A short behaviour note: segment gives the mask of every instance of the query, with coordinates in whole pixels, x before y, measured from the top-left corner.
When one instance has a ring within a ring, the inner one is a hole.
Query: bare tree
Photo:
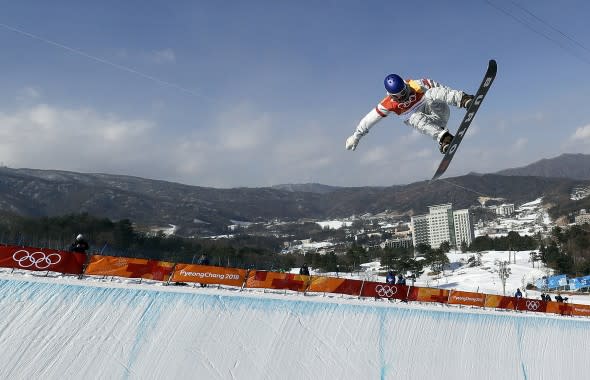
[[[508,267],[509,262],[505,261],[496,260],[496,264],[498,267],[498,274],[503,286],[503,293],[504,297],[506,295],[505,291],[506,281],[509,277],[511,273],[511,268]]]

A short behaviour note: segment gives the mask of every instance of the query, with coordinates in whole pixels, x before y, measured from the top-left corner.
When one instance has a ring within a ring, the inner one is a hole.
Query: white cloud
[[[153,123],[143,120],[123,120],[113,116],[101,115],[90,109],[65,109],[41,104],[11,112],[0,112],[0,159],[10,166],[21,167],[91,171],[102,171],[105,162],[114,163],[119,162],[122,166],[131,159],[148,160],[149,155],[145,152],[146,142],[145,133],[154,127]],[[109,163],[107,167],[117,167]]]
[[[302,115],[295,118],[290,114],[283,116],[268,110],[261,110],[249,103],[239,103],[218,111],[216,120],[195,119],[190,130],[178,128],[172,132],[150,119],[127,119],[116,115],[101,113],[91,108],[63,108],[47,104],[40,104],[9,111],[0,111],[0,161],[12,167],[24,167],[121,174],[174,181],[194,185],[220,187],[249,186],[261,186],[284,183],[318,182],[342,186],[383,185],[411,182],[430,178],[435,171],[429,165],[437,165],[441,158],[435,141],[410,129],[399,131],[382,128],[365,137],[355,152],[345,151],[344,142],[350,130],[338,127],[343,123],[328,116],[323,120],[311,120]],[[458,169],[468,164],[473,165],[469,151],[476,148],[468,144],[450,169]]]
[[[152,51],[149,57],[152,62],[159,64],[175,63],[176,61],[176,57],[175,52],[171,49],[163,49],[161,50],[156,50]]]
[[[583,140],[590,140],[590,125],[588,125],[581,127],[577,128],[573,135],[569,138],[574,141]]]
[[[384,161],[389,155],[389,153],[385,147],[381,146],[377,146],[371,148],[362,154],[361,159],[360,158],[361,163],[366,165]]]
[[[272,119],[268,113],[256,114],[243,106],[221,113],[213,131],[216,135],[217,142],[222,150],[237,151],[247,151],[259,148],[268,144],[272,133],[271,129]]]
[[[527,147],[528,141],[528,139],[524,138],[519,138],[513,143],[512,148],[515,151],[520,151]]]

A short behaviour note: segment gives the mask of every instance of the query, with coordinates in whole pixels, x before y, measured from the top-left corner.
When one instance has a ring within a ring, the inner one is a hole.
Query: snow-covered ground
[[[330,221],[322,221],[316,222],[321,228],[326,229],[339,229],[343,227],[350,227],[353,223],[348,221],[332,220],[328,220]]]
[[[374,378],[459,379],[548,379],[577,377],[590,372],[587,344],[590,338],[590,319],[419,303],[405,303],[326,294],[312,294],[256,289],[182,287],[166,286],[156,281],[91,277],[80,278],[0,269],[0,378],[89,378],[122,379],[170,378],[243,379],[261,378],[305,379],[309,378],[346,379]],[[497,260],[508,260],[509,252],[484,252],[479,267],[469,267],[466,263],[471,254],[453,252],[449,254],[452,269],[437,277],[424,273],[417,281],[417,285],[501,294],[502,288],[495,266]],[[512,274],[505,285],[507,294],[549,271],[532,267],[527,252],[510,252]],[[362,271],[344,276],[382,280],[378,263],[366,263]],[[570,295],[572,302],[590,304],[590,296]],[[529,291],[528,297],[535,297],[539,292]]]
[[[0,275],[0,353],[0,378],[23,379],[37,378],[52,379],[88,378],[117,379],[191,378],[208,379],[400,379],[559,379],[584,377],[590,371],[587,344],[590,338],[590,319],[429,305],[396,303],[339,296],[309,295],[227,289],[164,286],[127,280],[118,282],[89,279],[39,277],[29,273],[9,274],[5,272]]]
[[[462,253],[458,251],[451,251],[448,255],[450,263],[449,268],[442,273],[434,276],[429,267],[424,268],[424,272],[415,282],[415,286],[441,288],[500,295],[504,293],[511,296],[520,288],[526,298],[536,298],[540,299],[541,291],[533,290],[526,290],[526,284],[535,284],[536,280],[546,276],[550,276],[554,274],[552,270],[546,267],[539,261],[532,265],[530,258],[530,251],[487,251],[481,252],[481,266],[470,266],[467,260],[476,253]],[[339,277],[367,279],[373,281],[385,281],[383,274],[385,270],[377,260],[376,262],[361,264],[362,270],[354,273],[339,273]],[[590,294],[579,292],[568,292],[567,296],[570,303],[590,304]],[[498,261],[511,261],[507,266],[511,272],[506,281],[504,289],[498,273]],[[555,291],[549,293],[553,297],[559,292]],[[328,275],[336,276],[336,273],[329,273]]]
[[[151,229],[152,234],[153,233],[157,233],[161,232],[162,233],[166,236],[173,236],[176,232],[178,230],[178,226],[169,223],[168,227],[155,227]]]

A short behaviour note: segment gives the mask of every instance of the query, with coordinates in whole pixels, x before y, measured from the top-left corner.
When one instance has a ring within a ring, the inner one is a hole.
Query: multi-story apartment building
[[[514,204],[500,204],[502,205],[495,206],[495,210],[496,214],[503,216],[509,216],[515,212],[515,208]]]
[[[397,238],[388,239],[380,244],[380,247],[383,248],[389,247],[390,248],[410,248],[413,242],[412,238],[407,237],[403,238],[399,238],[395,237]]]
[[[421,243],[425,244],[429,244],[429,234],[428,219],[429,215],[427,213],[426,215],[414,216],[411,219],[412,236],[413,242],[414,247]]]
[[[581,209],[579,215],[575,216],[575,224],[580,225],[587,223],[589,223],[590,225],[590,213],[588,213],[585,209]]]
[[[415,247],[422,242],[429,245],[433,248],[439,248],[443,242],[448,242],[452,247],[459,248],[464,241],[468,245],[474,240],[473,223],[468,209],[453,211],[451,203],[442,205],[429,206],[429,213],[412,217],[413,243]]]
[[[468,247],[472,243],[475,237],[474,234],[473,221],[468,209],[462,209],[453,212],[453,219],[454,223],[456,248],[460,248],[464,242]]]
[[[429,216],[428,220],[429,230],[429,243],[432,248],[438,248],[444,241],[449,242],[453,247],[455,240],[453,222],[453,213],[451,204],[443,204],[445,205],[429,206]]]

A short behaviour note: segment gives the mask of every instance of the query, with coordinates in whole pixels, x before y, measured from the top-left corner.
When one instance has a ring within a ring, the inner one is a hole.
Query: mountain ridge
[[[590,179],[590,155],[578,153],[574,154],[569,153],[565,153],[556,157],[547,159],[542,159],[522,167],[501,170],[494,174],[513,176],[511,175],[540,176],[545,177],[568,178],[582,180],[586,180]]]
[[[253,222],[277,219],[287,220],[341,218],[370,213],[375,214],[383,212],[407,217],[427,212],[428,205],[451,203],[458,209],[477,205],[479,197],[502,198],[512,203],[523,203],[540,197],[563,212],[574,209],[586,201],[573,202],[568,197],[574,187],[590,186],[590,179],[574,179],[555,176],[536,176],[516,175],[514,169],[506,169],[510,175],[472,173],[435,182],[421,181],[405,185],[352,187],[339,187],[314,183],[283,185],[268,187],[219,189],[130,176],[95,173],[79,173],[59,170],[17,169],[2,167],[0,171],[0,210],[20,215],[38,217],[84,212],[114,220],[129,219],[138,224],[149,226],[177,225],[181,235],[202,235],[226,232],[228,226],[236,220]],[[572,166],[572,157],[562,155],[556,158],[555,169],[561,163]],[[585,165],[586,155],[574,155],[574,161]],[[533,174],[536,167],[534,163],[528,166]]]

